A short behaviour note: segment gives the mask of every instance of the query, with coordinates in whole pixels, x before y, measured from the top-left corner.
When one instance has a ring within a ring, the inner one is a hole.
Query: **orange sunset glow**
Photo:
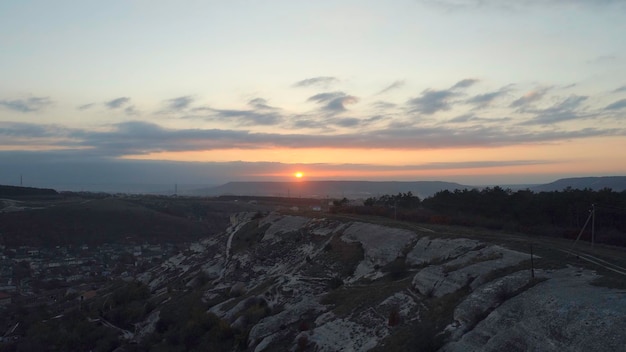
[[[35,184],[181,183],[218,184],[231,181],[344,180],[443,180],[476,184],[549,182],[562,177],[626,175],[626,88],[623,52],[626,48],[619,11],[610,7],[620,1],[577,1],[575,6],[565,6],[566,0],[542,8],[546,16],[535,17],[542,2],[534,0],[506,11],[495,1],[444,1],[376,2],[354,11],[341,2],[326,4],[293,2],[291,16],[275,17],[275,9],[260,2],[244,6],[194,2],[197,8],[182,19],[165,15],[184,9],[166,2],[143,10],[120,1],[118,12],[129,15],[123,23],[103,21],[91,35],[110,40],[86,41],[83,31],[63,32],[53,16],[42,16],[36,21],[17,21],[22,16],[29,20],[31,8],[21,3],[0,11],[0,25],[6,38],[22,38],[4,43],[0,65],[5,71],[0,97],[0,182],[12,183],[21,172]],[[222,8],[234,7],[241,21],[234,32],[227,21],[207,21],[203,13],[219,13]],[[71,7],[73,28],[92,28],[86,8]],[[115,40],[131,32],[146,46],[139,51],[132,43]],[[470,10],[476,2],[486,11],[440,11],[457,3]],[[583,36],[567,28],[594,28]],[[80,42],[103,45],[77,51]],[[536,22],[537,31],[529,31],[525,17]],[[523,38],[524,54],[521,58],[516,39]],[[257,23],[258,15],[276,19]],[[159,26],[165,21],[173,21],[171,27]],[[553,14],[564,23],[548,20]],[[193,22],[195,31],[183,30]]]

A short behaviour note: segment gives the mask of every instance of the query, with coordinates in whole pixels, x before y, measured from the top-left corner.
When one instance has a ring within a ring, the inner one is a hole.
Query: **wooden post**
[[[593,250],[595,247],[595,204],[592,204],[592,232],[591,236],[592,248]]]
[[[533,246],[531,242],[530,246],[531,264],[531,277],[533,280],[535,276],[534,273],[534,263],[533,250]]]

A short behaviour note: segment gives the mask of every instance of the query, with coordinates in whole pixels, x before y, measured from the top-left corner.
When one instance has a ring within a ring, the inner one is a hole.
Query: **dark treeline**
[[[626,246],[626,191],[616,193],[610,189],[595,191],[588,189],[575,189],[569,188],[559,191],[535,193],[529,190],[514,191],[498,187],[479,189],[468,189],[451,191],[445,190],[421,201],[415,196],[404,194],[367,199],[362,207],[343,207],[337,211],[394,217],[400,220],[452,225],[475,226],[541,235],[574,238],[578,235],[589,217],[592,206],[595,206],[595,224],[596,240],[603,243]],[[590,221],[581,238],[589,241],[591,234],[592,222]]]
[[[58,194],[54,189],[41,188],[23,187],[4,185],[0,185],[0,196],[45,196],[56,195]]]
[[[369,198],[365,200],[364,205],[367,206],[384,206],[389,207],[391,206],[405,209],[409,209],[418,208],[420,204],[420,200],[419,197],[413,195],[411,191],[405,193],[399,193],[396,195],[384,195],[380,197],[376,198]]]

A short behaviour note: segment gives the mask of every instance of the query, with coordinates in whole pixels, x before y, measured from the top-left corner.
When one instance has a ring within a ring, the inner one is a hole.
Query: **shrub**
[[[393,307],[389,314],[388,320],[388,324],[391,328],[392,327],[399,325],[401,320],[400,313],[398,307]]]
[[[309,343],[308,335],[304,334],[300,335],[297,340],[298,350],[302,351],[306,349]]]
[[[329,282],[328,287],[333,290],[338,288],[342,286],[343,285],[343,281],[340,277],[336,276],[332,278],[331,278]]]

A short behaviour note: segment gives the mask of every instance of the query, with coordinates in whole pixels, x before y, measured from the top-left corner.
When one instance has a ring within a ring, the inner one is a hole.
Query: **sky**
[[[8,0],[0,2],[0,183],[39,186],[67,184],[141,183],[219,184],[230,181],[291,180],[298,170],[309,180],[441,180],[473,185],[546,183],[563,177],[626,175],[626,3],[621,0],[518,0],[263,1],[137,0],[84,1]]]

